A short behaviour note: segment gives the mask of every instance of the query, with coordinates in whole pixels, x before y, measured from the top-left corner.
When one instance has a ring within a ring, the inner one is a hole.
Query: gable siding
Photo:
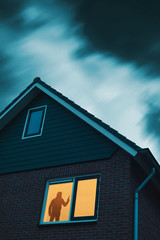
[[[63,107],[58,103],[46,95],[41,93],[22,111],[0,132],[0,173],[25,170],[66,164],[108,158],[112,155],[117,148],[115,144],[108,140],[94,129],[80,119],[68,110]],[[28,109],[35,107],[42,106],[47,104],[47,109],[45,121],[42,136],[26,139],[22,139],[22,135]]]

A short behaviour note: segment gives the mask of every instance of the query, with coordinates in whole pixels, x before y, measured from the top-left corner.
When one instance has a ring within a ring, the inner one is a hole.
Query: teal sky
[[[18,0],[13,1],[5,0],[0,0],[0,37],[1,41],[0,50],[0,111],[15,98],[37,76],[57,90],[61,92],[66,96],[98,117],[134,142],[142,147],[149,147],[159,162],[160,130],[160,55],[160,5],[159,1],[120,1],[116,0],[110,1],[81,0],[77,1],[68,0],[52,0],[40,1],[34,0],[30,1]]]

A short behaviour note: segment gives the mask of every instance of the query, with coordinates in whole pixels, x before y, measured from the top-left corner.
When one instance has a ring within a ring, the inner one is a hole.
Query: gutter
[[[137,189],[135,193],[135,205],[134,220],[134,240],[138,240],[138,195],[141,190],[148,182],[155,174],[155,168],[153,168],[152,171],[148,176]]]

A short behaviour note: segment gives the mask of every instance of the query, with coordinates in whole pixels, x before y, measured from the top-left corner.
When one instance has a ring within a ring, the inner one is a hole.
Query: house
[[[146,240],[150,239],[155,240],[159,239],[160,233],[160,167],[150,150],[141,148],[61,94],[40,80],[36,78],[22,93],[1,112],[0,117],[0,216],[0,240],[30,240],[35,239],[76,240],[119,239],[123,240],[134,239]]]

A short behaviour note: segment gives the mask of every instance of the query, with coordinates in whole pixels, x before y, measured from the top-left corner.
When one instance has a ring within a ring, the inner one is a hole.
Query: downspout
[[[137,189],[135,193],[135,205],[134,220],[134,240],[138,240],[138,194],[143,187],[147,184],[150,179],[154,176],[155,172],[155,168],[153,168],[151,173],[150,174],[142,183]]]

